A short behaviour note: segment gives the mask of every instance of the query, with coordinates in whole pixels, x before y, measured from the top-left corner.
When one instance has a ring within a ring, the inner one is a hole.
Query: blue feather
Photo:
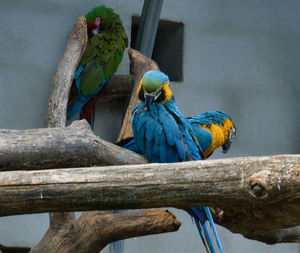
[[[206,218],[205,212],[203,207],[193,207],[189,208],[191,209],[193,217],[196,219],[196,222],[200,222],[202,226],[203,230],[208,242],[209,246],[210,250],[211,248],[212,253],[216,252],[215,251],[213,246],[212,239],[208,230],[208,228],[206,222],[207,219]],[[199,232],[200,232],[198,227],[197,227]],[[200,229],[201,231],[201,228]]]
[[[214,223],[211,213],[209,209],[209,207],[204,207],[204,210],[208,219],[209,222],[214,234],[216,241],[221,253],[224,253],[223,249],[221,245],[220,240],[217,233]]]

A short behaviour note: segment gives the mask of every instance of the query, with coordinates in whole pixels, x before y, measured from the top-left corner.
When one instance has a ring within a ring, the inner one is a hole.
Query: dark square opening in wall
[[[183,81],[183,36],[184,32],[183,31],[184,27],[183,23],[164,20],[160,20],[155,40],[152,58],[159,66],[160,70],[167,74],[171,81]],[[134,16],[132,17],[131,38],[131,42],[130,47],[134,49],[138,28],[140,21],[140,17]]]

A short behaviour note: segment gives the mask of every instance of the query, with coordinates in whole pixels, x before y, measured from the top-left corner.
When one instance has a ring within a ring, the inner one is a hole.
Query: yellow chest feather
[[[212,134],[212,143],[203,153],[203,154],[205,158],[209,155],[216,149],[224,144],[227,140],[229,136],[230,130],[232,127],[233,129],[233,124],[231,120],[227,119],[226,119],[223,125],[217,125],[212,123],[211,126],[204,125],[200,126],[207,130]]]

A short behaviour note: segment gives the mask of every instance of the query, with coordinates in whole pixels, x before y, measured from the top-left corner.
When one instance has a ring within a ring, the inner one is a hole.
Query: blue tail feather
[[[221,253],[224,253],[223,249],[221,245],[221,243],[216,230],[214,223],[209,207],[205,206],[207,207],[204,207],[204,210],[208,219],[209,222],[214,234],[218,247]]]
[[[79,111],[80,113],[81,107],[82,109],[83,103],[78,99],[76,99],[73,104],[71,104],[70,108],[68,108],[67,116],[67,120],[69,120],[73,118]]]
[[[196,225],[200,223],[204,233],[206,241],[211,252],[214,253],[215,253],[215,250],[212,241],[212,239],[209,232],[206,222],[206,218],[205,212],[203,208],[204,207],[192,207],[191,209],[193,213],[194,218],[198,218],[197,219]],[[198,225],[197,227],[200,234],[201,229],[201,227],[199,231],[199,229]]]
[[[207,243],[204,237],[201,226],[200,226],[198,217],[193,213],[191,214],[194,219],[196,226],[199,232],[200,237],[205,248],[207,253],[211,253],[210,252],[207,247]]]

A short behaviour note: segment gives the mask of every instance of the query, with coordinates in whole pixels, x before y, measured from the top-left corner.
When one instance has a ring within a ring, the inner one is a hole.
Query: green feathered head
[[[108,25],[110,26],[117,23],[121,23],[121,20],[118,14],[116,14],[112,8],[109,8],[103,5],[95,7],[91,10],[91,11],[87,13],[85,17],[87,21],[87,24],[93,23],[95,21],[96,17],[100,17],[101,19],[101,26],[105,26],[104,27]]]

